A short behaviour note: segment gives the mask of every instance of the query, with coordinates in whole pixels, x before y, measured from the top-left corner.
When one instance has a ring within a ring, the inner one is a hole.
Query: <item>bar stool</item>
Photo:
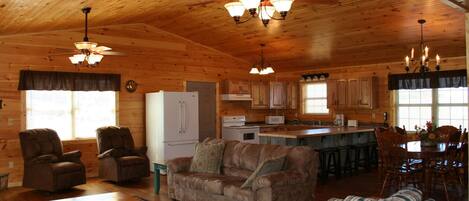
[[[341,156],[343,154],[345,155],[343,164],[341,160],[341,171],[342,169],[344,175],[350,175],[352,174],[354,169],[353,166],[353,162],[352,157],[353,157],[352,153],[353,151],[351,146],[353,141],[353,136],[344,134],[340,136],[338,140],[338,148],[339,148],[341,152],[340,151]]]
[[[370,145],[368,142],[368,134],[364,134],[358,133],[354,138],[354,143],[351,147],[354,153],[354,171],[357,173],[360,168],[361,167],[367,171],[367,172],[370,171]]]
[[[326,182],[327,179],[330,174],[336,175],[336,179],[341,177],[341,163],[340,150],[338,147],[334,147],[332,138],[323,136],[322,138],[321,136],[321,145],[322,143],[322,147],[315,150],[319,152],[320,166],[320,173],[319,177],[323,183]]]
[[[370,149],[369,147],[370,155],[369,157],[370,161],[370,167],[378,167],[379,163],[379,159],[378,146],[376,139],[376,136],[373,134],[369,134],[369,144],[368,142]]]

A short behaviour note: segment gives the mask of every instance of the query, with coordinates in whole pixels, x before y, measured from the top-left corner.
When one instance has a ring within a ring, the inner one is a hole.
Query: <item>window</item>
[[[407,90],[397,90],[397,122],[400,127],[405,127],[409,131],[414,131],[416,126],[424,128],[426,121],[434,121],[438,126],[447,125],[451,125],[457,127],[461,126],[465,129],[468,125],[468,111],[467,88],[442,88],[438,89],[429,89]]]
[[[54,129],[62,140],[67,140],[87,138],[91,138],[96,136],[96,129],[103,126],[109,126],[116,125],[116,93],[113,91],[100,92],[96,91],[89,92],[75,91],[26,91],[26,129],[41,128],[49,128]]]
[[[327,84],[324,82],[320,82],[318,83],[308,83],[303,86],[303,113],[308,114],[327,114],[329,113],[329,109],[327,107]]]

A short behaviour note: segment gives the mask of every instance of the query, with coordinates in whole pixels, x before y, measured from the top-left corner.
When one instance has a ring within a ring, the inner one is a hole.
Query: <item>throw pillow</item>
[[[223,143],[197,143],[195,153],[192,160],[190,168],[190,172],[203,173],[209,173],[220,174],[220,172],[225,144]]]
[[[284,154],[283,156],[267,159],[257,166],[256,170],[251,174],[241,187],[242,188],[247,188],[252,187],[252,184],[255,178],[274,172],[281,171],[283,167],[286,157]]]

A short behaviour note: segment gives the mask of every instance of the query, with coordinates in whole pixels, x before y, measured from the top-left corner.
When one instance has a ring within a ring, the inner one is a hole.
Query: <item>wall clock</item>
[[[133,80],[128,80],[126,83],[125,87],[128,92],[132,93],[136,91],[137,90],[137,86],[138,84]]]

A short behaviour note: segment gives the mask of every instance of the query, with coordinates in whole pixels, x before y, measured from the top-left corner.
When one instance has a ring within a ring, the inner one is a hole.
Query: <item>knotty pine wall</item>
[[[330,74],[329,79],[340,79],[355,78],[373,76],[378,76],[378,108],[371,110],[344,110],[340,111],[330,110],[330,115],[303,115],[299,114],[297,118],[304,120],[311,120],[334,121],[336,112],[345,114],[346,119],[355,119],[363,123],[383,123],[383,113],[388,112],[389,123],[393,124],[394,114],[391,98],[392,92],[388,91],[387,78],[388,74],[405,73],[404,66],[404,62],[395,62],[391,63],[386,63],[357,66],[351,66],[332,68],[319,68],[312,70],[299,70],[290,72],[280,73],[277,74],[278,79],[283,79],[292,80],[299,79],[302,74],[309,73],[320,73],[324,72]],[[451,58],[443,58],[441,66],[442,70],[466,69],[466,57],[455,57]],[[291,119],[296,117],[289,115],[290,120]]]
[[[118,73],[122,75],[122,87],[127,80],[132,79],[138,83],[138,90],[134,93],[129,93],[123,89],[119,94],[119,121],[121,126],[126,126],[131,129],[136,145],[140,146],[145,144],[144,105],[144,93],[161,90],[172,91],[183,91],[185,80],[218,82],[224,79],[244,79],[248,78],[249,63],[177,36],[144,24],[127,24],[93,28],[89,37],[93,41],[98,41],[103,45],[109,46],[118,51],[124,52],[127,56],[105,56],[101,65],[95,69],[77,68],[70,64],[68,58],[69,54],[49,57],[49,55],[65,52],[73,49],[73,42],[82,39],[82,30],[71,30],[8,36],[0,36],[0,97],[6,106],[0,110],[0,138],[8,139],[6,149],[0,151],[0,172],[10,172],[10,185],[19,185],[22,179],[23,164],[18,137],[19,130],[24,129],[25,119],[23,107],[22,93],[17,88],[20,70],[25,69],[51,71],[71,71],[105,73]],[[97,146],[94,140],[63,142],[65,151],[78,149],[82,151],[82,160],[86,166],[88,176],[97,176]],[[241,112],[243,105],[225,105],[221,101],[219,112],[224,115]],[[14,162],[14,168],[8,168],[8,162]],[[233,106],[233,110],[225,108]]]

